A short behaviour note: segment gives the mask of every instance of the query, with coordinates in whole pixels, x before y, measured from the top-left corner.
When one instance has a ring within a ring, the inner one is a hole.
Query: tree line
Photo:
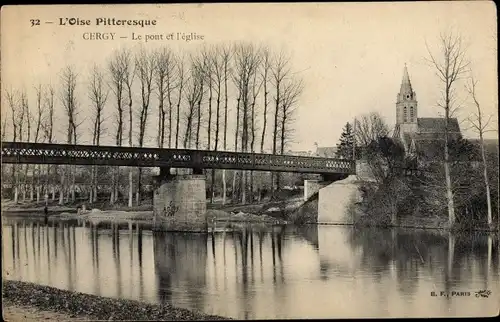
[[[6,89],[4,95],[11,118],[9,124],[5,116],[2,126],[2,142],[10,134],[12,141],[81,144],[84,136],[91,139],[92,145],[102,145],[103,141],[112,139],[115,146],[174,148],[183,148],[283,154],[293,138],[294,116],[303,87],[302,80],[294,70],[290,55],[283,50],[275,52],[269,48],[251,43],[201,45],[194,51],[177,51],[167,46],[151,49],[142,46],[116,49],[103,64],[93,64],[87,73],[79,73],[74,66],[68,65],[60,70],[58,84],[36,84],[34,101],[29,100],[26,89]],[[106,189],[110,204],[126,200],[129,206],[139,204],[145,191],[143,168],[97,167],[84,167],[68,166],[12,165],[10,178],[13,198],[17,202],[19,197],[40,200],[40,194],[58,194],[60,204],[75,200],[76,179],[79,175],[88,178],[86,194],[90,203],[94,203],[102,191]],[[263,173],[257,175],[251,171],[221,170],[205,170],[210,178],[210,197],[212,201],[220,183],[222,202],[226,204],[228,196],[234,201],[247,202],[261,196],[260,190],[267,185],[272,192],[280,188],[282,175]],[[107,177],[108,184],[101,183]],[[61,126],[65,124],[61,136]]]
[[[446,213],[448,228],[476,228],[499,229],[500,221],[498,210],[498,141],[494,144],[486,143],[485,134],[495,130],[492,126],[492,115],[486,115],[477,95],[478,80],[474,76],[462,38],[459,33],[442,33],[439,38],[439,47],[435,53],[428,48],[428,62],[438,79],[441,96],[437,104],[445,121],[442,139],[434,141],[438,155],[432,157],[426,155],[426,151],[417,150],[415,155],[408,154],[400,141],[391,137],[389,127],[378,113],[369,113],[357,117],[353,125],[347,123],[343,130],[337,150],[337,157],[362,159],[366,161],[376,182],[362,186],[366,202],[365,209],[370,215],[363,218],[367,223],[395,225],[401,217],[416,217],[423,216],[429,219],[438,219]],[[464,122],[478,137],[477,143],[469,139],[452,137],[449,123],[465,105],[459,103],[458,94],[461,89],[468,97],[464,100],[470,107]],[[409,177],[402,174],[402,168],[416,168],[421,171],[417,175]],[[494,216],[498,227],[494,227]]]

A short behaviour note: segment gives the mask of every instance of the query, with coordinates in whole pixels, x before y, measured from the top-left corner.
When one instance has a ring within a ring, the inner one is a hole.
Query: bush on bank
[[[490,229],[498,229],[498,154],[488,154],[487,160],[493,215],[493,227],[487,227],[487,204],[482,163],[478,162],[477,150],[465,140],[450,143],[451,173],[456,219],[455,227],[447,227],[447,209],[446,190],[443,164],[438,160],[417,165],[422,172],[409,176],[404,174],[400,169],[407,167],[416,167],[415,161],[407,158],[401,145],[390,138],[382,137],[376,142],[372,142],[363,152],[363,157],[367,162],[375,178],[374,182],[364,182],[359,187],[363,201],[359,204],[352,203],[348,211],[348,215],[356,226],[392,226],[407,225],[426,226],[436,228],[450,228],[456,230]]]

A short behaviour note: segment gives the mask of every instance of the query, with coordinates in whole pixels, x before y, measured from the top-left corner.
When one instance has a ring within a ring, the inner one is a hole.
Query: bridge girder
[[[2,163],[21,164],[62,164],[149,167],[172,168],[191,168],[198,172],[202,169],[225,169],[309,173],[327,175],[344,174],[355,174],[355,161],[342,159],[252,153],[179,149],[142,148],[134,147],[103,146],[37,143],[21,142],[2,142]]]

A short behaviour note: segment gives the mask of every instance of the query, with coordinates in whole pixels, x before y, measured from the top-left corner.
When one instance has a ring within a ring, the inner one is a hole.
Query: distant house
[[[309,156],[311,155],[311,151],[296,151],[288,150],[290,151],[286,152],[286,155],[301,156]]]
[[[313,156],[320,157],[331,158],[335,158],[337,149],[336,147],[319,147],[316,142],[315,145],[316,150],[317,151],[313,152]]]

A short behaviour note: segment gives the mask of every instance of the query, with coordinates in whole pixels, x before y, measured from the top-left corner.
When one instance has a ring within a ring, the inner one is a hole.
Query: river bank
[[[278,207],[286,206],[288,208],[298,203],[301,203],[303,199],[301,195],[277,200],[269,200],[244,204],[233,204],[229,203],[224,206],[220,201],[212,204],[207,203],[207,209],[222,210],[230,212],[239,212],[258,213],[264,210],[269,211],[278,210]],[[83,205],[88,209],[96,208],[102,210],[127,211],[152,211],[152,200],[144,201],[141,205],[130,206],[122,204],[117,204],[111,205],[106,202],[100,202],[89,205],[85,202],[66,203],[63,205],[59,205],[58,202],[52,201],[48,202],[49,212],[68,212],[75,211]],[[16,203],[12,200],[3,200],[1,206],[3,211],[11,213],[38,212],[43,211],[45,204],[44,202],[28,201],[20,201]]]
[[[216,221],[223,222],[254,222],[273,224],[289,224],[288,215],[300,207],[303,203],[302,198],[290,198],[285,200],[238,205],[207,204],[207,221],[212,222]],[[49,204],[49,220],[82,220],[90,222],[94,224],[103,223],[126,224],[131,221],[138,223],[150,223],[153,219],[152,205],[144,204],[139,206],[129,207],[125,205],[118,205],[111,207],[108,205],[102,209],[97,207],[91,209],[87,209],[82,211],[79,204],[62,206]],[[33,217],[34,214],[43,214],[44,208],[44,204],[34,202],[16,203],[10,201],[2,202],[2,213],[7,216],[24,217]]]
[[[45,202],[27,201],[20,201],[16,203],[11,200],[2,200],[2,211],[11,214],[15,214],[19,216],[32,213],[42,213],[45,206]],[[98,203],[89,208],[96,208],[102,210],[129,211],[152,211],[152,205],[148,204],[142,204],[138,206],[129,207],[126,205],[117,204],[112,206],[107,203]],[[84,202],[65,203],[64,205],[60,205],[55,201],[49,201],[48,206],[49,214],[58,214],[64,212],[77,212],[77,208],[81,208]]]
[[[497,227],[490,228],[479,225],[457,225],[450,230],[447,217],[425,214],[398,217],[397,224],[390,223],[387,216],[376,216],[377,211],[369,211],[363,203],[352,200],[338,209],[331,209],[332,205],[319,211],[319,194],[314,194],[305,202],[301,196],[295,196],[284,199],[247,204],[231,204],[223,205],[219,203],[207,204],[207,220],[210,224],[218,222],[228,225],[235,223],[246,223],[267,225],[306,224],[325,224],[319,220],[320,212],[327,213],[344,213],[346,218],[340,222],[325,222],[327,224],[352,225],[358,227],[378,227],[382,228],[391,227],[427,229],[435,229],[459,231],[464,230],[491,231],[498,231]],[[98,224],[128,226],[131,222],[142,225],[147,228],[153,223],[152,205],[144,204],[138,206],[116,205],[102,204],[103,209],[97,208],[77,212],[77,208],[80,204],[60,206],[56,203],[49,206],[49,221],[70,221],[74,220],[83,221],[94,225]],[[11,201],[2,202],[2,214],[7,217],[33,217],[37,214],[43,215],[43,205],[35,202],[15,203]],[[357,182],[348,182],[342,184],[331,186],[323,191],[323,200],[327,200],[341,195],[340,189],[346,189],[346,185],[356,186]]]
[[[4,300],[3,307],[3,320],[9,322],[28,321],[33,322],[46,320],[59,322],[67,321],[71,322],[76,321],[84,321],[87,320],[83,318],[73,317],[67,314],[63,314],[49,311],[45,310],[41,310],[35,307],[17,305]]]
[[[203,313],[175,307],[167,303],[158,305],[129,300],[102,297],[81,293],[68,291],[46,286],[17,281],[4,280],[2,292],[4,305],[7,309],[6,320],[14,321],[25,320],[23,316],[38,318],[42,317],[62,321],[75,320],[227,320],[228,318]]]

